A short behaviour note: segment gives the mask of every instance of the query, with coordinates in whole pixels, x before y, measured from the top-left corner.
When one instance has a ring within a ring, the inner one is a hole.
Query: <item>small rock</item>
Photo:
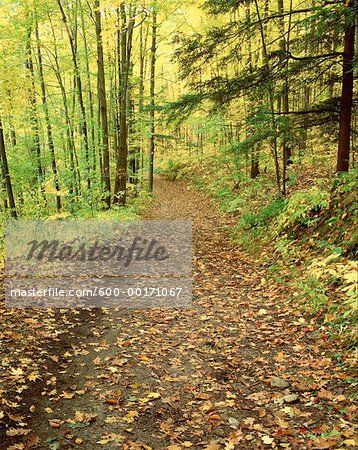
[[[232,417],[229,417],[228,419],[228,423],[229,423],[231,427],[237,429],[239,426],[239,422],[236,418]]]
[[[289,385],[290,384],[283,379],[279,377],[274,377],[271,379],[270,386],[274,388],[284,389],[288,387]]]
[[[299,395],[293,394],[288,394],[283,397],[284,402],[287,403],[293,403],[297,401],[299,397],[297,396]]]

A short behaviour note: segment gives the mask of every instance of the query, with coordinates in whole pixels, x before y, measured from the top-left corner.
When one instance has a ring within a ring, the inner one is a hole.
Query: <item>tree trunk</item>
[[[153,9],[152,34],[151,57],[150,86],[150,128],[149,159],[149,191],[152,192],[153,190],[154,163],[155,143],[155,81],[156,59],[156,51],[157,29],[157,13],[154,5]]]
[[[274,86],[272,81],[270,81],[268,92],[269,101],[271,117],[272,125],[272,129],[274,134],[272,138],[272,153],[273,151],[276,180],[277,185],[279,194],[281,194],[281,187],[280,168],[279,164],[277,147],[276,124],[275,116],[274,99]],[[257,15],[259,24],[261,41],[262,45],[262,56],[266,73],[268,78],[270,78],[270,69],[268,60],[268,56],[266,40],[266,30],[261,18],[258,2],[258,0],[254,0]],[[265,12],[264,14],[266,18],[268,10],[269,4],[269,0],[265,0]]]
[[[31,38],[31,31],[29,28],[28,32],[26,45],[27,49],[27,53],[26,66],[29,72],[30,82],[30,95],[31,117],[31,122],[33,138],[33,147],[37,169],[37,178],[43,200],[45,205],[47,204],[45,192],[44,179],[44,171],[42,166],[41,155],[40,138],[38,118],[37,112],[36,91],[34,73],[33,61],[32,57]]]
[[[260,155],[260,150],[259,145],[253,144],[251,148],[250,155],[251,161],[250,178],[255,180],[260,173],[259,165]],[[247,41],[248,49],[248,58],[249,71],[251,75],[253,71],[252,50],[252,46],[251,33],[252,32],[248,31]],[[248,3],[246,7],[246,17],[249,24],[251,20],[250,4]],[[252,127],[246,122],[246,140],[253,132]],[[249,101],[249,107],[251,111],[253,104],[251,98]]]
[[[102,153],[103,154],[102,175],[103,184],[105,189],[104,199],[108,208],[110,208],[111,202],[110,166],[109,143],[109,136],[108,119],[107,104],[105,78],[104,63],[102,37],[101,17],[100,6],[100,0],[95,0],[94,4],[95,10],[96,31],[97,49],[98,82],[98,102],[101,120]]]
[[[52,130],[46,96],[46,89],[44,77],[43,68],[41,49],[40,38],[39,34],[38,23],[36,19],[35,26],[35,31],[37,46],[38,64],[39,70],[39,74],[41,89],[42,102],[44,110],[45,116],[47,134],[48,142],[51,158],[51,162],[52,170],[54,178],[54,182],[56,193],[56,208],[59,213],[61,210],[61,203],[60,190],[56,160],[54,143],[53,139]]]
[[[3,127],[1,117],[0,119],[0,158],[1,160],[3,177],[8,197],[9,204],[12,218],[17,218],[17,214],[13,192],[11,179],[8,166],[6,150],[5,143]]]
[[[69,183],[69,190],[70,194],[75,193],[75,199],[77,200],[80,194],[81,188],[81,179],[77,159],[74,136],[74,132],[69,110],[66,89],[62,77],[59,63],[57,45],[56,33],[50,15],[48,17],[53,37],[54,45],[54,50],[53,54],[54,64],[51,65],[57,79],[60,89],[63,103],[66,126],[67,145],[70,159],[70,169],[72,176],[72,178]]]
[[[122,206],[126,205],[128,151],[128,134],[127,111],[128,82],[129,78],[129,72],[131,57],[134,22],[134,18],[131,14],[127,25],[127,17],[125,9],[125,5],[122,1],[118,13],[120,16],[122,23],[120,35],[120,93],[119,118],[120,128],[116,176],[114,194],[114,201]]]
[[[81,116],[81,123],[80,130],[83,138],[85,150],[85,154],[87,175],[87,186],[89,190],[91,189],[90,166],[89,153],[88,130],[87,125],[85,104],[83,99],[82,84],[77,58],[77,53],[76,46],[74,42],[73,36],[68,26],[67,18],[60,0],[57,0],[58,5],[61,13],[62,19],[69,39],[74,69],[74,75],[78,98]]]
[[[115,201],[123,207],[126,203],[127,175],[128,144],[127,139],[128,135],[127,116],[127,110],[126,106],[127,102],[127,78],[128,74],[127,61],[127,41],[128,35],[126,13],[124,3],[121,3],[120,8],[120,12],[122,23],[120,42],[120,99],[119,116],[120,128],[117,167],[115,191]]]
[[[285,135],[287,131],[287,124],[284,130],[284,139],[282,147],[282,195],[285,196],[286,194],[286,178],[287,164],[290,158],[291,154],[291,150],[287,144]],[[286,120],[288,119],[289,107],[289,83],[288,78],[286,75],[284,78],[284,85],[282,97],[283,114],[285,115]],[[280,45],[281,45],[281,49],[284,53],[288,52],[289,48],[290,24],[288,25],[287,40],[285,37],[285,33],[284,18],[282,17],[281,21],[280,21],[282,37]],[[278,0],[278,12],[283,16],[284,12],[284,4],[283,0]],[[286,57],[286,62],[284,66],[284,70],[288,70],[288,61]],[[291,3],[290,14],[292,10],[292,5]]]
[[[353,65],[354,53],[355,31],[355,22],[352,15],[346,14],[346,20],[344,42],[343,71],[342,84],[342,92],[340,106],[339,129],[339,136],[337,162],[337,172],[347,172],[349,169],[350,143],[351,129],[351,123],[353,96]],[[347,7],[354,8],[354,0],[349,0]]]
[[[138,121],[140,137],[140,155],[141,167],[143,170],[143,162],[144,158],[143,151],[143,127],[144,123],[143,118],[144,93],[144,81],[145,65],[144,67],[145,61],[145,53],[146,41],[144,38],[143,27],[142,25],[140,29],[139,42],[139,86],[138,109]]]
[[[88,95],[89,113],[89,124],[91,140],[92,154],[92,164],[93,174],[97,173],[96,172],[97,162],[97,156],[96,152],[97,144],[95,129],[94,103],[91,80],[90,59],[88,49],[86,28],[85,25],[85,17],[84,10],[81,0],[79,3],[81,16],[82,34],[83,38],[84,50],[85,65],[86,71],[86,79]],[[99,158],[101,158],[101,154],[99,151]]]

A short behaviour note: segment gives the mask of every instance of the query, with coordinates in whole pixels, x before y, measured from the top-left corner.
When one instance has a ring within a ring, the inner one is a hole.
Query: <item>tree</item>
[[[26,67],[29,73],[30,85],[29,89],[31,121],[33,144],[31,150],[35,158],[37,169],[37,183],[40,188],[41,193],[45,206],[47,203],[44,182],[45,174],[42,166],[40,138],[39,123],[37,109],[35,78],[33,61],[31,43],[31,28],[28,28],[27,34],[26,45],[27,56],[26,61]]]
[[[151,125],[150,134],[149,159],[149,189],[151,193],[153,190],[154,160],[155,146],[155,83],[156,63],[157,29],[157,16],[156,5],[153,5],[152,26],[152,41],[151,45],[150,74],[150,121]]]
[[[133,32],[135,24],[135,7],[131,6],[129,12],[129,16],[127,19],[126,4],[122,2],[118,11],[118,15],[121,21],[120,39],[119,40],[120,44],[119,59],[120,92],[119,123],[120,129],[115,182],[114,195],[114,202],[124,206],[126,203],[127,188],[128,156],[128,128],[127,111],[128,93],[129,75],[131,64],[132,47],[133,37]]]
[[[110,208],[111,202],[110,164],[109,145],[108,115],[107,110],[106,88],[103,51],[101,17],[100,4],[100,0],[95,0],[94,6],[95,10],[96,33],[97,49],[98,84],[98,101],[100,113],[101,125],[102,147],[103,162],[102,167],[102,178],[105,190],[104,198],[108,208]]]
[[[352,106],[353,102],[353,66],[354,54],[355,32],[355,15],[351,13],[355,11],[355,0],[349,0],[346,7],[345,20],[344,47],[343,62],[342,91],[340,105],[339,128],[338,154],[337,157],[337,172],[347,172],[349,168],[350,145],[351,131]]]
[[[46,96],[46,88],[44,76],[43,67],[41,48],[40,38],[37,17],[35,23],[35,31],[37,47],[38,62],[39,74],[41,89],[42,104],[44,109],[48,142],[51,157],[52,173],[53,171],[55,189],[56,193],[56,207],[58,212],[62,211],[61,210],[61,206],[60,187],[59,183],[57,166],[55,153],[55,149],[52,130],[52,126],[50,120],[49,111]]]
[[[14,218],[17,218],[17,214],[13,192],[12,184],[8,166],[6,150],[5,143],[3,125],[0,117],[0,156],[2,168],[2,172],[5,185],[7,193],[10,209],[11,216]]]
[[[74,69],[74,76],[81,116],[81,122],[80,129],[83,139],[85,151],[86,166],[87,176],[87,187],[90,191],[91,187],[91,174],[89,154],[89,150],[88,129],[87,124],[85,103],[84,103],[82,87],[82,82],[77,56],[77,51],[75,43],[75,39],[69,28],[67,17],[65,13],[64,9],[61,3],[61,0],[57,0],[61,15],[69,41],[70,45],[72,58]]]

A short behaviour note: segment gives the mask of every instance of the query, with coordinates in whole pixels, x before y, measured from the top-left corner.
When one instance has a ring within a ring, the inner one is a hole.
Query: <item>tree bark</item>
[[[101,19],[100,4],[100,0],[95,0],[94,4],[95,10],[96,33],[97,49],[98,82],[98,100],[101,122],[102,152],[103,156],[102,173],[102,179],[105,190],[104,199],[108,208],[110,208],[111,202],[110,164],[109,145],[109,136],[108,117],[105,79],[104,60],[103,52],[102,33]]]
[[[251,148],[250,155],[251,162],[250,166],[250,178],[253,179],[257,178],[260,173],[259,163],[260,159],[260,152],[259,145],[253,144]],[[251,75],[253,71],[252,51],[252,47],[251,32],[249,29],[247,38],[248,50],[248,58],[249,71]],[[250,4],[247,4],[246,9],[246,18],[249,24],[252,18],[251,17]],[[251,126],[247,122],[246,127],[246,138],[247,140],[253,131]],[[249,107],[251,111],[251,107],[252,109],[253,104],[251,99],[249,99]]]
[[[51,157],[51,162],[52,170],[54,178],[54,182],[56,193],[56,208],[59,213],[61,210],[61,206],[60,187],[58,177],[58,173],[55,152],[54,140],[53,139],[52,130],[46,96],[46,89],[44,77],[43,68],[41,49],[40,38],[37,19],[35,25],[35,31],[37,47],[38,62],[40,83],[41,87],[41,92],[42,102],[44,110],[45,115],[46,127],[48,143]]]
[[[82,34],[84,47],[84,51],[86,74],[86,81],[88,94],[89,114],[89,124],[91,140],[92,162],[93,174],[97,173],[96,172],[97,162],[97,152],[96,152],[98,140],[96,139],[96,135],[95,131],[96,125],[94,113],[94,102],[92,88],[91,79],[90,62],[90,58],[88,53],[87,35],[85,25],[85,17],[83,5],[81,1],[79,2],[81,16]],[[101,152],[99,152],[99,158],[101,158]],[[102,170],[99,172],[102,173]]]
[[[31,39],[31,29],[29,29],[27,36],[26,48],[27,52],[26,67],[29,71],[30,83],[30,95],[31,117],[31,122],[33,138],[33,147],[37,169],[37,178],[43,200],[45,205],[47,204],[44,182],[44,171],[42,166],[41,155],[40,137],[37,110],[36,91],[34,73],[34,69],[32,56]]]
[[[346,19],[344,41],[343,72],[342,81],[342,92],[340,106],[339,129],[339,136],[337,160],[337,172],[347,172],[349,169],[350,145],[352,108],[353,100],[353,64],[354,54],[355,32],[355,21],[353,16],[346,13]],[[350,9],[355,6],[355,0],[350,0],[347,5]]]
[[[276,181],[278,189],[279,194],[281,194],[281,185],[280,168],[279,164],[277,147],[276,124],[275,116],[274,99],[274,85],[271,79],[269,86],[268,93],[272,125],[272,129],[274,134],[272,138],[272,148],[274,159],[275,172],[276,176]],[[257,0],[254,0],[257,15],[260,28],[260,34],[262,46],[262,54],[265,70],[269,79],[270,79],[270,69],[268,60],[268,56],[264,24],[261,17],[258,2]],[[268,4],[269,0],[266,0],[265,5],[265,18],[268,11]]]
[[[288,130],[286,124],[284,131],[284,137],[282,147],[282,195],[285,196],[286,194],[286,177],[287,165],[289,160],[291,156],[291,150],[288,145],[285,135]],[[281,44],[281,50],[286,54],[289,50],[290,26],[290,22],[288,26],[287,39],[285,38],[284,13],[284,0],[278,0],[278,12],[283,16],[280,20],[280,26],[282,35]],[[284,78],[284,86],[282,96],[282,103],[283,109],[282,109],[287,121],[287,116],[289,112],[289,83],[288,78],[286,75]],[[284,70],[288,70],[288,60],[287,58],[284,66]],[[292,13],[292,3],[291,1],[290,13]]]
[[[12,217],[17,219],[17,214],[13,192],[11,179],[8,166],[6,150],[5,143],[3,127],[1,117],[0,119],[0,156],[2,168],[3,177],[8,197],[9,205]]]
[[[143,170],[143,163],[144,159],[143,150],[143,131],[142,129],[144,124],[143,117],[144,94],[144,90],[145,56],[146,41],[144,39],[143,26],[141,26],[139,34],[139,86],[138,109],[138,121],[140,137],[140,155],[141,167]]]
[[[69,39],[74,69],[74,75],[78,98],[81,116],[81,126],[80,128],[84,143],[87,175],[87,186],[89,190],[91,189],[90,166],[89,152],[88,131],[86,116],[86,111],[83,97],[82,86],[82,82],[80,74],[77,58],[77,52],[73,37],[68,26],[67,18],[60,0],[57,0],[58,5],[60,10],[63,22]]]
[[[58,55],[56,34],[50,15],[48,17],[53,37],[54,45],[54,50],[53,54],[54,64],[51,65],[58,82],[62,97],[65,118],[66,126],[67,145],[70,159],[70,169],[72,176],[72,178],[69,183],[69,190],[70,194],[75,194],[75,199],[78,200],[81,190],[81,179],[79,169],[77,162],[77,157],[74,136],[74,132],[69,110],[66,90],[65,87],[61,72]]]
[[[151,58],[150,83],[150,128],[149,163],[149,191],[152,192],[153,190],[154,166],[155,140],[155,81],[156,59],[156,51],[157,29],[157,13],[154,5],[153,9],[152,28]]]
[[[119,120],[120,128],[116,176],[114,194],[114,201],[122,206],[126,205],[127,185],[128,144],[127,102],[128,90],[129,71],[131,59],[132,46],[134,23],[134,18],[131,10],[128,22],[124,3],[122,1],[118,12],[122,23],[120,35],[120,77],[120,91]]]

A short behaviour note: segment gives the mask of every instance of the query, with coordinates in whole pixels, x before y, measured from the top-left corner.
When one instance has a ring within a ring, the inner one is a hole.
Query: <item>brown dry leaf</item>
[[[49,425],[53,428],[58,428],[63,424],[63,420],[59,419],[52,419],[48,420]]]
[[[280,351],[280,352],[277,353],[273,359],[277,361],[282,361],[286,358],[285,357],[284,353]]]
[[[209,416],[209,420],[212,421],[222,421],[221,417],[217,414],[213,414]]]
[[[95,414],[86,413],[86,412],[77,411],[75,412],[74,421],[77,422],[81,422],[86,423],[91,422],[95,420],[96,416]],[[74,422],[72,421],[71,421],[69,422]]]
[[[324,389],[322,389],[318,392],[317,397],[321,399],[332,400],[334,396],[332,392]]]
[[[313,449],[317,449],[321,450],[326,449],[335,448],[337,444],[337,442],[336,440],[323,438],[320,437],[320,438],[314,440],[313,443]]]
[[[64,398],[65,399],[71,399],[73,398],[75,394],[74,392],[72,393],[70,393],[63,391],[61,395],[60,393],[60,397]]]
[[[16,422],[24,421],[25,417],[19,414],[13,414],[7,413],[8,417],[12,420]]]
[[[26,444],[25,449],[27,450],[32,448],[33,447],[38,445],[40,441],[40,438],[37,436],[33,434],[27,437]]]
[[[127,423],[133,423],[138,416],[139,418],[139,414],[138,411],[134,410],[130,411],[129,411],[126,416],[124,416],[121,420]]]
[[[6,433],[9,436],[18,436],[25,435],[29,434],[32,430],[31,429],[19,428],[11,428],[7,430]]]
[[[118,405],[118,399],[109,399],[104,402],[110,405]]]
[[[266,410],[264,409],[260,409],[259,412],[259,417],[262,418],[266,416],[267,414]]]

